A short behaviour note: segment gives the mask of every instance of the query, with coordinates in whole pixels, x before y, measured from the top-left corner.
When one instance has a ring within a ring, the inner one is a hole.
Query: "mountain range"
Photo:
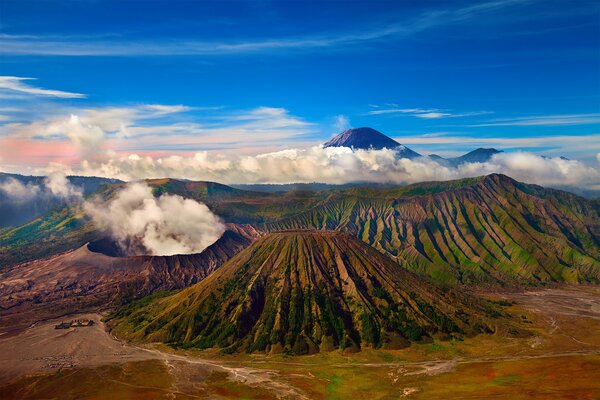
[[[348,129],[342,132],[324,144],[324,148],[331,147],[350,147],[348,148],[367,150],[372,149],[376,150],[387,149],[395,150],[398,157],[401,158],[415,159],[423,156],[382,133],[374,129],[366,127]],[[492,148],[479,148],[461,156],[452,158],[444,158],[435,154],[427,156],[440,164],[451,166],[457,166],[465,162],[474,163],[482,163],[490,160],[492,156],[502,152]]]
[[[17,205],[7,197],[0,198],[0,206],[9,218],[0,229],[0,328],[20,329],[38,320],[79,312],[113,310],[110,324],[115,333],[134,340],[159,341],[182,347],[218,347],[227,353],[236,351],[305,354],[338,349],[352,351],[367,347],[399,348],[434,338],[457,339],[484,332],[511,331],[511,323],[501,309],[461,288],[517,287],[555,283],[600,283],[600,203],[568,192],[522,183],[500,173],[472,178],[405,185],[355,183],[341,186],[310,184],[279,187],[243,186],[233,187],[219,183],[165,178],[145,180],[149,196],[176,195],[203,203],[224,222],[225,233],[211,245],[197,254],[157,256],[128,252],[112,239],[110,230],[100,230],[86,212],[83,202],[52,201],[29,199],[31,206]],[[345,131],[325,146],[348,146],[357,149],[393,149],[400,157],[422,157],[379,132],[365,128]],[[80,186],[85,201],[100,205],[112,202],[129,183],[101,178],[68,177],[71,183]],[[499,152],[493,149],[479,149],[464,156],[436,161],[450,166],[466,162],[483,162]],[[0,183],[20,182],[24,188],[45,187],[45,178],[3,174]]]
[[[442,283],[508,284],[554,282],[596,282],[600,280],[600,202],[579,197],[570,193],[521,183],[503,175],[494,175],[443,182],[430,182],[398,187],[354,187],[343,189],[273,193],[245,191],[210,182],[194,182],[165,179],[147,181],[156,194],[169,193],[201,201],[229,224],[248,225],[262,233],[284,230],[310,229],[343,231],[351,234],[391,257],[405,268]],[[28,260],[37,259],[78,247],[103,237],[77,205],[55,211],[24,225],[0,231],[0,264],[5,267]],[[99,195],[107,198],[124,184],[107,186]]]
[[[42,176],[27,176],[16,174],[0,173],[0,228],[20,225],[33,219],[50,211],[67,205],[67,200],[58,196],[55,196],[40,189],[45,186],[46,177]],[[122,182],[116,179],[93,177],[69,176],[66,178],[69,183],[75,187],[80,188],[83,196],[89,196],[105,185]],[[15,197],[10,195],[3,188],[15,181],[27,190]]]

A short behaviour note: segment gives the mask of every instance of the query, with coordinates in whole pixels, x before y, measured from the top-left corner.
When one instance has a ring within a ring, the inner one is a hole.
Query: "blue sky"
[[[513,150],[521,149],[551,156],[562,155],[594,163],[600,150],[600,2],[588,1],[556,1],[502,0],[483,2],[451,1],[342,2],[248,1],[244,2],[138,1],[1,1],[0,6],[0,76],[0,140],[4,140],[3,163],[15,164],[13,148],[24,150],[21,159],[31,163],[45,163],[51,160],[74,162],[96,150],[101,140],[103,150],[159,155],[203,150],[254,153],[321,143],[346,127],[371,126],[424,154],[455,155],[481,146]]]

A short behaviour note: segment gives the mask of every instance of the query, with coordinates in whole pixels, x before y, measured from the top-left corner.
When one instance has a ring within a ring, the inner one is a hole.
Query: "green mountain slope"
[[[452,283],[495,283],[502,282],[529,283],[553,281],[566,282],[600,281],[600,203],[583,199],[570,193],[519,183],[505,176],[495,174],[479,179],[417,185],[399,189],[405,192],[400,196],[391,189],[365,190],[353,189],[335,194],[317,206],[295,216],[265,225],[267,231],[294,229],[329,229],[346,231],[394,258],[405,267],[441,282]]]
[[[133,339],[164,342],[187,347],[220,347],[228,351],[265,351],[303,354],[342,348],[358,349],[363,346],[397,348],[409,345],[411,341],[424,340],[432,336],[445,337],[468,335],[492,331],[490,320],[497,312],[491,305],[451,290],[444,290],[401,268],[389,258],[354,237],[335,232],[311,231],[291,231],[268,234],[254,243],[201,282],[176,294],[151,301],[142,301],[115,312],[111,324],[116,332]]]
[[[214,212],[230,223],[248,223],[263,232],[297,229],[323,229],[344,231],[357,237],[393,258],[406,268],[444,283],[489,284],[536,284],[546,282],[600,282],[600,201],[588,200],[566,192],[519,183],[505,176],[495,174],[490,176],[443,182],[429,182],[400,187],[356,187],[315,192],[261,193],[236,189],[210,182],[190,182],[165,179],[148,181],[157,194],[172,193],[202,201]],[[0,232],[0,266],[42,257],[79,246],[100,236],[79,209],[73,208],[56,211],[25,225]],[[112,185],[101,194],[107,201],[122,185]]]

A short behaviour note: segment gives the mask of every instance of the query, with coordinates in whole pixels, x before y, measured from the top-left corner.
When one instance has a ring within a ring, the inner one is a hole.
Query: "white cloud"
[[[600,114],[596,113],[592,113],[590,114],[567,114],[559,115],[533,116],[505,119],[497,119],[481,124],[469,125],[473,127],[513,126],[551,126],[574,125],[578,125],[595,124],[600,123]]]
[[[204,204],[174,195],[165,195],[155,198],[150,187],[144,183],[133,183],[128,185],[122,190],[109,203],[91,202],[85,202],[84,208],[98,228],[107,231],[128,254],[141,254],[164,255],[199,253],[218,239],[225,230],[224,224]]]
[[[435,180],[445,180],[477,176],[492,173],[502,173],[522,181],[544,185],[567,185],[583,187],[596,187],[600,185],[600,170],[576,160],[567,160],[556,157],[548,158],[525,152],[501,153],[494,156],[488,163],[463,164],[458,167],[443,166],[426,157],[415,159],[398,159],[393,150],[352,150],[348,148],[324,148],[315,146],[307,149],[291,149],[252,156],[216,154],[201,152],[185,157],[177,155],[156,158],[133,155],[122,156],[116,155],[102,161],[85,161],[78,167],[69,172],[74,174],[104,176],[128,180],[162,177],[167,177],[214,181],[224,183],[275,183],[308,182],[342,183],[355,182],[387,182],[401,184]]]
[[[37,197],[40,193],[40,187],[36,185],[32,184],[24,184],[17,180],[13,178],[9,178],[4,181],[0,183],[0,190],[10,199],[17,202],[22,202],[29,201]]]
[[[43,139],[48,141],[68,139],[76,149],[79,157],[84,158],[99,154],[103,148],[119,151],[129,151],[159,150],[163,148],[189,150],[217,148],[230,148],[235,149],[260,147],[273,149],[292,140],[299,140],[315,131],[314,125],[292,114],[284,108],[266,107],[259,107],[247,110],[224,110],[212,108],[205,110],[210,112],[192,116],[183,116],[175,121],[171,116],[193,109],[182,105],[158,105],[154,104],[129,107],[114,107],[73,109],[70,115],[47,116],[31,123],[16,123],[0,126],[0,136]]]
[[[426,119],[435,119],[444,118],[452,116],[452,115],[448,113],[438,112],[426,112],[428,113],[417,114],[413,115],[419,118]]]
[[[490,114],[493,112],[487,111],[479,111],[456,113],[449,110],[443,110],[435,108],[428,109],[418,108],[381,108],[381,106],[370,105],[370,107],[377,109],[368,111],[365,115],[392,115],[397,114],[410,116],[422,119],[431,119],[454,118],[469,117]]]
[[[24,81],[36,79],[32,78],[9,76],[0,76],[0,90],[6,90],[19,93],[36,96],[54,97],[63,98],[83,98],[87,96],[83,94],[56,90],[45,89],[26,84]]]
[[[142,131],[148,128],[139,126],[142,122],[153,119],[159,119],[171,114],[186,111],[190,108],[182,105],[165,105],[153,104],[128,107],[109,107],[93,109],[73,109],[71,115],[51,115],[29,123],[16,123],[4,125],[0,130],[6,132],[6,136],[13,136],[45,138],[49,140],[66,138],[70,141],[81,156],[85,157],[98,152],[108,136],[126,137],[138,134],[138,128]]]
[[[370,105],[370,107],[377,108],[376,110],[372,110],[366,113],[368,115],[374,115],[397,114],[403,114],[418,115],[431,113],[438,112],[438,109],[432,109],[410,108],[393,108],[381,109],[380,106],[374,105]]]
[[[75,186],[71,184],[64,174],[59,172],[53,171],[45,178],[42,185],[31,183],[24,184],[18,180],[11,177],[1,182],[0,183],[0,190],[11,200],[19,202],[26,202],[34,200],[39,197],[43,197],[47,198],[52,197],[58,198],[70,203],[82,200],[83,196],[83,189]]]

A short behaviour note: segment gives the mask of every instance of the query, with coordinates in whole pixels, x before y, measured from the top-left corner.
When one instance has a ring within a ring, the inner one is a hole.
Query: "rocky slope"
[[[116,332],[133,339],[165,342],[186,347],[220,347],[228,351],[263,351],[302,354],[333,350],[337,348],[355,350],[365,346],[399,348],[434,336],[443,337],[460,336],[492,331],[491,317],[498,314],[491,305],[448,289],[443,290],[399,266],[389,258],[354,237],[331,231],[289,231],[268,234],[255,242],[200,283],[175,294],[150,301],[143,300],[121,309],[112,315],[111,325]]]

